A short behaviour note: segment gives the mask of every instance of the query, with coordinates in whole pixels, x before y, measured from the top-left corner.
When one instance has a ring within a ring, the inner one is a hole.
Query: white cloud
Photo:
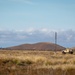
[[[40,30],[43,31],[41,32],[47,33],[50,31],[46,28],[44,28]]]
[[[4,30],[0,30],[0,46],[7,46],[16,45],[24,43],[28,43],[41,42],[54,42],[55,41],[54,38],[55,34],[54,36],[55,32],[53,29],[53,31],[49,29],[44,28],[42,29],[38,29],[30,28],[26,30],[20,30],[10,31]],[[57,31],[57,36],[58,34],[57,39],[57,43],[61,45],[66,47],[69,46],[70,46],[70,47],[75,45],[74,41],[75,43],[75,31],[69,30],[66,31]]]
[[[70,40],[74,37],[71,35],[70,34],[67,38],[68,43],[70,41],[72,41]]]

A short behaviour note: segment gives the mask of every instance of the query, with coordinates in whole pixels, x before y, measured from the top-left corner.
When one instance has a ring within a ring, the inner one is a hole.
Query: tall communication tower
[[[55,53],[57,49],[57,32],[55,32]]]

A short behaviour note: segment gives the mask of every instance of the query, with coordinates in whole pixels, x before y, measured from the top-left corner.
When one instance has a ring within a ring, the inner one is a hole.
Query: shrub
[[[24,61],[26,62],[24,63],[29,65],[34,63],[32,60],[28,59],[27,59]]]
[[[46,61],[45,64],[46,66],[51,65],[52,65],[54,64],[50,61]]]

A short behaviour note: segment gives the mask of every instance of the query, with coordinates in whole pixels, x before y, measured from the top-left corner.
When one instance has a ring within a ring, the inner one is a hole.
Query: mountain
[[[16,46],[10,47],[8,47],[8,49],[17,50],[55,50],[56,47],[56,50],[62,50],[66,48],[59,45],[53,44],[55,43],[43,42],[39,42],[41,43],[29,44],[24,44]]]

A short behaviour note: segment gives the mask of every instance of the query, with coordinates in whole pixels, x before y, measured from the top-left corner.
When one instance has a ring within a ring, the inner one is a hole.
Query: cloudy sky
[[[7,47],[21,44],[25,43],[29,43],[44,42],[53,42],[54,44],[54,33],[57,32],[58,34],[58,39],[57,43],[63,46],[67,47],[71,47],[75,46],[75,28],[74,30],[75,26],[75,0],[0,0],[0,47]]]

